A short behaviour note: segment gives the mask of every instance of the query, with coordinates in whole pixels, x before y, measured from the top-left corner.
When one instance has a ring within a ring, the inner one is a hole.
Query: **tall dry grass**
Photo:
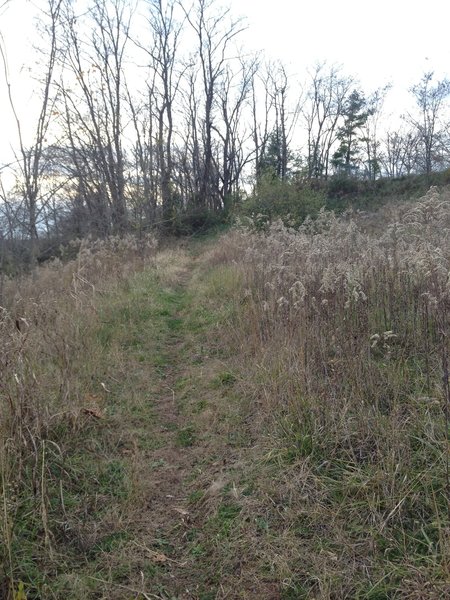
[[[92,409],[92,390],[99,387],[98,376],[101,349],[92,333],[99,327],[98,300],[105,293],[111,294],[134,271],[141,270],[155,255],[157,240],[151,236],[139,240],[130,236],[123,238],[110,238],[104,241],[86,240],[80,243],[76,258],[64,264],[56,260],[38,268],[28,276],[5,282],[0,313],[0,404],[1,534],[4,541],[0,554],[0,596],[9,597],[16,588],[16,572],[31,572],[53,554],[53,526],[62,526],[49,521],[48,513],[49,505],[55,499],[48,496],[47,487],[58,479],[56,471],[61,468],[61,445],[72,438],[75,447],[77,431],[86,412]],[[38,543],[29,553],[16,547],[29,538]],[[61,489],[61,505],[64,513],[64,500]],[[19,565],[20,560],[32,562]]]
[[[332,558],[308,548],[297,570],[301,581],[312,581],[309,593],[318,598],[374,597],[441,598],[449,573],[449,386],[448,363],[450,333],[450,190],[431,189],[420,201],[390,212],[383,228],[368,217],[347,215],[341,218],[323,211],[316,220],[309,220],[297,231],[275,222],[265,233],[255,233],[245,228],[229,233],[213,253],[211,261],[233,263],[245,281],[234,336],[246,358],[243,376],[247,393],[255,399],[255,420],[261,424],[261,414],[277,439],[266,454],[290,474],[278,496],[294,519],[304,517],[319,540],[323,534],[333,547]],[[292,532],[292,522],[287,518],[284,553],[292,540],[291,557],[298,555],[298,540]],[[295,474],[295,466],[304,474],[299,482]],[[286,578],[294,576],[286,561]]]

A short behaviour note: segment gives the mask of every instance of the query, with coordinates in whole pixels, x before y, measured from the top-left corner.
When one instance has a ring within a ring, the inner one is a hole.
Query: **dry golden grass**
[[[1,553],[2,577],[0,583],[0,596],[9,598],[16,572],[29,572],[31,578],[47,561],[50,565],[57,559],[54,541],[54,529],[63,526],[50,521],[48,512],[55,503],[55,493],[61,500],[63,521],[65,510],[61,474],[64,468],[62,447],[72,440],[72,451],[76,448],[81,431],[89,430],[95,421],[101,419],[110,381],[106,379],[107,357],[95,333],[101,324],[98,309],[103,294],[112,294],[133,272],[140,270],[154,258],[157,242],[151,237],[140,240],[131,237],[82,242],[76,259],[65,264],[55,261],[18,280],[11,280],[5,284],[0,315],[0,462],[2,475],[1,490],[1,534],[4,542]],[[84,534],[80,529],[79,538],[81,545]],[[96,535],[92,528],[88,535]],[[31,558],[38,551],[39,557]]]
[[[28,278],[7,284],[0,328],[4,346],[0,366],[3,555],[5,586],[25,580],[28,598],[133,598],[311,600],[441,599],[448,593],[450,557],[448,455],[450,267],[450,191],[432,189],[419,203],[384,210],[383,215],[344,215],[341,219],[324,212],[295,231],[277,223],[264,233],[238,227],[213,243],[156,253],[153,240],[144,251],[132,241],[111,240],[108,246],[82,247],[77,261],[47,266]]]
[[[254,399],[255,438],[264,440],[255,477],[261,492],[249,502],[251,513],[266,514],[267,527],[275,532],[259,541],[259,550],[284,585],[285,598],[442,598],[449,590],[449,526],[448,421],[449,399],[448,365],[450,324],[450,191],[433,189],[417,203],[386,212],[383,230],[377,215],[374,227],[367,216],[336,216],[324,212],[297,232],[275,222],[266,233],[256,234],[245,228],[226,235],[210,256],[210,265],[230,264],[243,282],[231,344],[240,350],[240,384],[243,395]],[[265,493],[274,506],[268,509]]]

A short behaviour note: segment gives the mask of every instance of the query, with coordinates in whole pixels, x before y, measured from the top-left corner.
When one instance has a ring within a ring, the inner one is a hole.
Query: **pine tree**
[[[342,126],[338,129],[337,138],[340,144],[333,156],[332,163],[337,171],[349,175],[354,174],[358,168],[358,162],[360,151],[361,131],[371,113],[371,109],[368,109],[365,97],[355,89],[348,98],[343,112],[344,122]]]

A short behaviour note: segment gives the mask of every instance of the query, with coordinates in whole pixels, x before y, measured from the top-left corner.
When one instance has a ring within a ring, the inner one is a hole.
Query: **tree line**
[[[11,244],[26,243],[30,257],[36,254],[40,238],[119,234],[131,228],[141,232],[156,225],[170,227],[185,216],[201,221],[208,214],[225,214],[247,194],[256,194],[261,180],[314,182],[326,180],[336,175],[364,179],[391,178],[447,168],[450,163],[450,144],[446,115],[450,86],[448,79],[437,81],[430,71],[410,90],[416,108],[403,116],[401,124],[390,127],[382,112],[388,86],[366,94],[355,78],[346,74],[341,67],[324,63],[313,65],[304,82],[298,82],[281,62],[272,62],[245,49],[246,23],[214,0],[67,0],[47,0],[39,21],[41,70],[35,83],[37,112],[33,135],[24,131],[9,70],[7,48],[0,44],[3,73],[8,89],[10,110],[16,124],[17,142],[13,164],[14,185],[0,187],[0,242]]]

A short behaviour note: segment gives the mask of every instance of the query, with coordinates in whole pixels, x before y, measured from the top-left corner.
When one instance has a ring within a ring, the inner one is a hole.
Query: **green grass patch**
[[[176,442],[179,447],[187,448],[194,445],[196,441],[197,435],[194,426],[187,426],[177,431]]]
[[[209,527],[213,534],[215,533],[219,538],[226,538],[230,536],[237,525],[237,521],[241,511],[241,507],[238,505],[230,502],[226,502],[219,505],[215,516],[210,519],[209,523]]]
[[[199,502],[204,498],[205,494],[206,493],[202,490],[196,490],[192,492],[191,492],[189,496],[189,503],[194,504]]]
[[[212,381],[211,384],[212,387],[218,389],[218,388],[231,386],[237,381],[236,375],[228,371],[224,371],[215,376]]]

